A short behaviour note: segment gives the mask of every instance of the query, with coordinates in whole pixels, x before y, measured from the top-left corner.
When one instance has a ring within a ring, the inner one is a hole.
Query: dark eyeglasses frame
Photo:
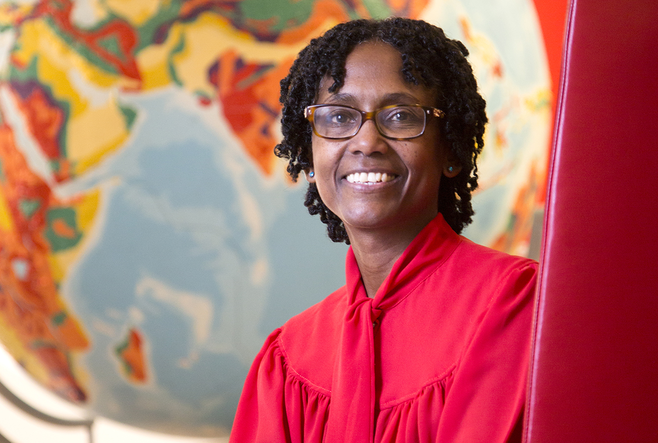
[[[345,105],[323,104],[307,106],[304,110],[304,116],[310,123],[314,134],[321,138],[332,140],[346,140],[356,136],[366,121],[373,120],[375,126],[380,134],[384,137],[391,140],[409,140],[419,137],[424,134],[427,124],[427,117],[425,123],[421,132],[417,135],[410,137],[391,137],[383,133],[375,117],[379,112],[388,109],[398,107],[415,107],[423,109],[426,115],[438,118],[443,118],[446,114],[438,108],[416,105],[412,105],[402,104],[390,105],[379,108],[372,111],[363,111],[353,107]],[[329,106],[346,108],[351,109],[360,113],[362,117],[361,123],[351,136],[340,137],[329,137],[318,134],[315,128],[314,115],[316,109]]]

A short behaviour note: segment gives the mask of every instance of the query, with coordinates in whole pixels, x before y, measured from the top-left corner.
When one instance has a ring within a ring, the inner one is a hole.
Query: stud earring
[[[451,173],[454,171],[454,167],[452,166],[448,166],[447,170],[450,174]]]
[[[314,171],[310,171],[309,173],[309,177],[312,178],[316,175],[315,174]]]

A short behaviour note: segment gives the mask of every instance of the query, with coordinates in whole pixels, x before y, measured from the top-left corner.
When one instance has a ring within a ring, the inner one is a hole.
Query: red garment
[[[454,233],[440,214],[416,237],[396,263],[373,299],[367,297],[353,252],[348,250],[346,268],[346,285],[273,332],[258,355],[247,377],[231,435],[231,442],[468,442],[506,442],[522,416],[527,378],[536,270],[535,261],[501,253],[475,244]]]

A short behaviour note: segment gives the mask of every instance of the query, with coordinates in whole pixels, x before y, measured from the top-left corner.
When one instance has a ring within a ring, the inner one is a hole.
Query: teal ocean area
[[[174,89],[167,92],[131,101],[140,116],[130,144],[77,186],[100,186],[105,190],[104,207],[90,247],[71,277],[68,290],[75,313],[85,320],[94,346],[84,359],[92,387],[91,406],[96,412],[126,423],[162,429],[167,415],[172,426],[183,423],[186,428],[229,428],[249,363],[268,334],[292,316],[315,303],[342,285],[346,246],[333,244],[326,235],[323,224],[303,208],[304,183],[292,186],[280,177],[265,178],[242,152],[228,133],[206,124],[217,109],[180,112],[186,95]],[[121,363],[113,349],[131,327],[140,332],[146,345],[148,382],[142,386],[128,381],[122,373]]]

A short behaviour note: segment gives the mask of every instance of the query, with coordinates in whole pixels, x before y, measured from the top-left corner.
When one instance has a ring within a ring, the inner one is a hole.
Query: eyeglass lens
[[[397,106],[380,109],[376,112],[375,119],[378,130],[385,136],[395,138],[413,138],[423,133],[426,121],[426,115],[423,108],[415,106]],[[314,108],[313,121],[317,134],[322,137],[333,138],[346,138],[356,135],[362,125],[363,117],[361,112],[355,109],[343,106],[334,106],[330,105]]]

